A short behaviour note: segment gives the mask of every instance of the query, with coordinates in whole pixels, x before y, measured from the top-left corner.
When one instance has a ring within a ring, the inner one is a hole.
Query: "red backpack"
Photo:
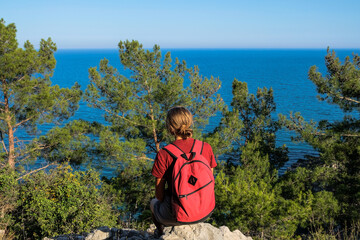
[[[214,178],[209,162],[209,161],[202,156],[202,151],[204,143],[198,140],[194,140],[194,143],[189,154],[184,152],[174,144],[167,145],[164,149],[173,157],[175,162],[172,175],[173,185],[172,205],[175,217],[179,223],[192,223],[201,222],[207,219],[212,213],[215,207]]]

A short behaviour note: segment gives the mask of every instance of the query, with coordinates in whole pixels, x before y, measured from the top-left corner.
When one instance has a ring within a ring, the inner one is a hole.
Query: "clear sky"
[[[161,48],[325,48],[329,46],[333,48],[360,48],[360,0],[225,0],[182,0],[178,1],[168,0],[38,0],[0,0],[0,18],[4,18],[7,24],[15,22],[18,30],[17,38],[21,46],[25,40],[30,40],[36,47],[41,38],[51,37],[59,49],[72,48],[116,48],[119,40],[134,39],[142,43],[145,47],[151,47],[155,44],[159,44]]]

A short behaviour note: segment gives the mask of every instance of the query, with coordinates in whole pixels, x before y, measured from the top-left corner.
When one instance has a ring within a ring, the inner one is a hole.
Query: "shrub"
[[[17,176],[16,172],[10,169],[5,167],[6,168],[0,168],[0,225],[0,230],[5,230],[7,239],[11,238],[10,236],[12,235],[9,231],[8,227],[12,225],[14,220],[13,219],[11,213],[16,207],[16,202],[18,195],[18,189],[19,187],[17,179],[16,181]]]
[[[278,191],[267,182],[262,179],[256,179],[253,173],[241,167],[231,168],[230,174],[220,170],[216,178],[216,198],[217,207],[212,217],[216,226],[226,225],[232,230],[238,229],[244,233],[250,235],[255,238],[268,239],[289,239],[294,236],[298,224],[303,210],[298,204],[293,201],[287,201],[281,197]]]
[[[101,192],[100,188],[101,182],[99,178],[99,174],[93,170],[89,170],[85,172],[79,171],[74,172],[69,165],[63,165],[50,171],[50,173],[40,172],[32,175],[25,180],[21,187],[19,197],[19,206],[17,210],[15,230],[22,238],[33,238],[38,239],[47,236],[54,236],[62,234],[78,233],[87,232],[97,227],[106,225],[110,227],[116,225],[116,215],[109,202]]]
[[[145,159],[138,159],[137,161],[133,161],[118,169],[116,177],[106,180],[112,188],[117,190],[119,194],[113,194],[122,200],[121,205],[118,204],[121,215],[121,223],[124,227],[141,229],[145,230],[151,222],[152,224],[150,206],[150,201],[154,196],[154,178],[151,174],[152,161],[151,163]]]

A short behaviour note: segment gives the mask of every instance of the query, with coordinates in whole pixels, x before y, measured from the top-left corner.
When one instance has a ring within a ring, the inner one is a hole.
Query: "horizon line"
[[[199,47],[171,47],[161,48],[160,46],[160,50],[325,50],[328,48],[326,47],[323,48],[319,47],[212,47],[203,48]],[[59,48],[56,50],[118,50],[118,48]],[[331,48],[331,47],[328,49],[333,50],[360,50],[360,47],[339,47]],[[143,47],[143,49],[150,50],[153,48],[151,47]]]

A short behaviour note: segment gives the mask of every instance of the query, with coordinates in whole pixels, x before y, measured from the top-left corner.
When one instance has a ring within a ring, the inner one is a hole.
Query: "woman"
[[[152,170],[152,175],[156,178],[155,193],[156,198],[151,201],[150,206],[153,216],[153,220],[158,230],[158,235],[163,235],[163,226],[171,226],[182,225],[177,220],[174,214],[171,199],[173,188],[172,175],[174,160],[170,153],[164,148],[157,153]],[[193,121],[193,117],[189,110],[183,107],[174,107],[168,111],[166,119],[166,127],[169,133],[174,136],[175,140],[172,144],[179,148],[185,153],[190,153],[195,141],[192,137],[193,131],[191,128]],[[209,163],[212,173],[214,168],[217,165],[210,145],[204,142],[201,154]],[[167,189],[164,188],[167,184]]]

